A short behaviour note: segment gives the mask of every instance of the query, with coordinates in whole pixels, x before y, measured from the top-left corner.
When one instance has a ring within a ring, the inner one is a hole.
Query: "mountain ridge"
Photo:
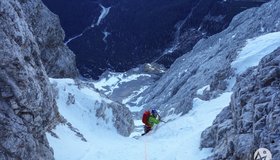
[[[247,39],[253,38],[266,33],[279,31],[279,25],[277,15],[279,14],[276,9],[268,13],[265,9],[269,10],[268,4],[263,4],[266,8],[262,10],[258,8],[249,9],[235,16],[227,29],[206,39],[202,39],[196,44],[191,52],[189,52],[177,59],[167,72],[162,76],[160,80],[155,83],[140,96],[144,97],[140,103],[140,105],[149,106],[156,104],[163,107],[166,113],[170,108],[175,108],[175,112],[178,114],[182,112],[185,113],[191,109],[192,100],[196,95],[196,90],[209,84],[211,89],[209,95],[214,97],[218,94],[226,90],[227,79],[235,75],[234,71],[231,67],[231,63],[236,57],[240,48],[244,46]]]

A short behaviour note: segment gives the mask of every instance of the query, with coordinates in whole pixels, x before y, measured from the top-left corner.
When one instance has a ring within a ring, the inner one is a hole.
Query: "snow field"
[[[231,93],[225,93],[218,98],[210,101],[209,102],[198,99],[194,99],[194,107],[188,114],[166,124],[160,124],[157,129],[146,136],[142,137],[138,140],[118,135],[112,124],[100,120],[95,117],[95,103],[105,99],[97,95],[99,94],[89,88],[84,88],[80,89],[74,84],[73,80],[67,79],[51,79],[52,83],[57,83],[57,87],[59,88],[59,99],[57,100],[60,113],[86,138],[87,142],[81,141],[80,137],[77,137],[74,132],[69,129],[66,125],[58,125],[54,131],[60,139],[55,138],[48,134],[47,136],[51,146],[54,148],[55,154],[55,158],[58,160],[90,160],[94,159],[111,160],[139,160],[145,159],[145,154],[147,158],[153,160],[161,160],[184,159],[187,157],[193,157],[190,159],[198,159],[205,158],[210,155],[210,149],[199,150],[199,141],[201,132],[208,126],[211,124],[215,117],[229,101]],[[75,104],[71,105],[66,105],[67,97],[68,92],[75,95]],[[137,125],[141,125],[141,121],[138,121]],[[110,113],[108,113],[108,119],[110,119]]]
[[[161,123],[153,131],[137,140],[131,137],[135,135],[139,135],[142,133],[135,132],[129,137],[123,137],[117,134],[116,130],[111,123],[112,115],[110,110],[106,111],[107,115],[105,121],[95,117],[95,112],[98,107],[98,104],[102,101],[110,102],[111,101],[99,95],[94,89],[85,87],[79,90],[72,79],[50,79],[52,83],[56,83],[59,90],[59,98],[56,100],[59,107],[59,112],[86,138],[87,142],[82,141],[78,136],[65,125],[59,125],[53,131],[60,138],[56,138],[48,134],[47,137],[54,150],[55,158],[59,160],[141,160],[145,159],[152,160],[186,160],[184,159],[199,160],[205,158],[211,155],[211,149],[199,150],[200,140],[200,136],[203,130],[210,126],[215,118],[222,109],[229,104],[231,95],[231,89],[235,82],[236,77],[232,77],[228,80],[229,84],[228,91],[220,95],[218,98],[206,101],[196,98],[193,99],[193,109],[187,114],[165,124]],[[280,46],[280,32],[275,32],[248,40],[246,45],[241,51],[234,62],[232,62],[232,67],[235,68],[237,74],[240,74],[250,67],[257,65],[262,57],[272,52]],[[68,93],[75,95],[75,104],[67,105]],[[120,81],[120,77],[102,82],[105,83],[115,84]],[[209,86],[205,86],[197,91],[197,94],[202,94],[203,90],[207,90]],[[138,127],[141,126],[141,121],[136,119],[135,123]]]

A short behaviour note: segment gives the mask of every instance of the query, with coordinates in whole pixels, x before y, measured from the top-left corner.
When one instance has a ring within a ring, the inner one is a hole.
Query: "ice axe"
[[[158,114],[158,117],[157,117],[161,123],[162,122],[167,123],[167,122],[162,120],[160,116]]]

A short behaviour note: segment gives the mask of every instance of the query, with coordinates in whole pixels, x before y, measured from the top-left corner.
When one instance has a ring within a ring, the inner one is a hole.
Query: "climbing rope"
[[[146,157],[144,157],[145,159],[146,160],[147,160],[147,137],[145,137],[144,142],[145,148],[145,152],[144,156]]]

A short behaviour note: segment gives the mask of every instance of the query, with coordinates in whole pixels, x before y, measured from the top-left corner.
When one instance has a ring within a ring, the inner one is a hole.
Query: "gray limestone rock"
[[[78,71],[76,67],[75,56],[73,52],[63,43],[65,35],[60,23],[58,16],[53,13],[43,4],[41,0],[34,0],[30,1],[24,0],[19,0],[22,10],[24,14],[22,15],[25,19],[31,32],[32,32],[39,47],[40,52],[40,56],[49,77],[58,78],[69,78],[69,77],[73,78],[79,75]]]
[[[1,130],[0,137],[0,159],[28,159],[32,160],[45,159],[53,159],[53,152],[48,143],[45,133],[54,127],[58,122],[60,117],[57,108],[55,100],[55,93],[49,82],[47,74],[53,77],[74,77],[78,76],[78,72],[76,68],[74,55],[63,43],[64,33],[59,23],[59,18],[49,11],[40,0],[29,1],[21,0],[5,0],[0,2],[0,65],[1,69],[0,74],[0,111],[0,126]]]
[[[274,159],[280,159],[279,149],[280,147],[280,90],[280,48],[262,59],[258,67],[254,67],[249,69],[244,73],[238,77],[231,100],[230,105],[223,110],[217,117],[213,123],[213,125],[204,131],[202,135],[201,147],[213,147],[214,149],[213,155],[210,159],[251,159],[255,151],[259,148],[263,147],[269,149],[272,153]],[[221,129],[223,132],[220,134]]]
[[[126,106],[114,102],[110,103],[102,101],[104,102],[96,104],[94,105],[99,105],[99,107],[96,112],[96,117],[103,118],[101,119],[105,120],[108,124],[110,120],[111,121],[113,122],[114,126],[117,130],[118,133],[124,136],[129,136],[131,132],[132,132],[134,128],[134,124],[132,116],[132,114],[129,110],[129,109],[125,107]],[[108,113],[111,113],[107,111],[110,110],[112,114],[112,118],[109,114],[108,116]]]

